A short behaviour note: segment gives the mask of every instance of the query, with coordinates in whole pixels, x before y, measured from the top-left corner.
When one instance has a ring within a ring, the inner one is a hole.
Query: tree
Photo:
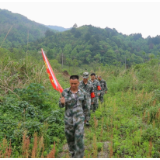
[[[76,29],[75,36],[77,38],[79,38],[81,36],[81,32],[77,30]]]
[[[76,68],[78,65],[79,64],[77,59],[74,59],[72,62],[74,74],[76,70]]]
[[[64,48],[64,54],[70,54],[72,50],[72,48],[71,44],[66,44]]]
[[[153,53],[150,53],[149,57],[151,60],[155,57]]]
[[[78,49],[74,48],[71,53],[71,56],[74,57],[77,55],[77,50]]]
[[[53,59],[54,58],[52,50],[50,49],[49,51],[48,49],[47,56],[49,59]]]
[[[45,33],[45,37],[48,37],[54,35],[54,32],[48,29]]]
[[[90,40],[91,36],[90,32],[89,34],[88,32],[85,36],[85,40],[88,41]]]
[[[77,28],[78,27],[76,23],[73,25],[73,28]]]
[[[66,65],[70,66],[69,67],[69,70],[70,72],[70,68],[72,64],[72,60],[70,58],[66,58]]]
[[[144,57],[143,63],[144,62],[145,62],[146,51],[145,53],[143,50],[142,54]]]
[[[94,56],[94,60],[99,63],[101,59],[101,57],[99,53]]]

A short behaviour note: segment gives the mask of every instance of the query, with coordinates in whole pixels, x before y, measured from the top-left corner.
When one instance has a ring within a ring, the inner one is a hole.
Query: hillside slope
[[[40,38],[45,36],[45,32],[47,31],[48,27],[45,27],[47,26],[35,22],[30,20],[26,17],[16,13],[13,13],[7,10],[1,10],[0,8],[0,17],[1,15],[0,22],[0,46],[6,48],[12,48],[17,47],[20,45],[28,44],[27,43],[27,38],[29,43],[36,40]],[[11,29],[4,43],[2,45],[2,42],[7,34],[10,28],[12,28]]]
[[[30,44],[29,49],[32,50],[34,49],[39,50],[42,46],[47,51],[48,57],[52,59],[56,58],[60,63],[62,58],[62,52],[63,54],[63,58],[64,64],[76,65],[79,66],[82,64],[96,64],[100,63],[106,65],[106,64],[111,65],[115,65],[119,66],[125,64],[125,60],[128,67],[134,64],[143,63],[156,56],[158,58],[159,54],[160,42],[160,37],[158,36],[153,38],[149,37],[144,39],[141,34],[132,34],[128,36],[117,32],[116,29],[105,28],[105,29],[98,28],[90,25],[86,25],[78,28],[73,28],[70,30],[63,32],[50,35],[50,34],[42,39]]]

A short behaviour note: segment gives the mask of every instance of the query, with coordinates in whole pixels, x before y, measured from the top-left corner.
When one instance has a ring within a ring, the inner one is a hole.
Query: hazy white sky
[[[4,0],[0,0],[0,9],[6,9],[12,11],[12,12],[21,14],[25,16],[29,19],[46,25],[54,25],[61,26],[67,28],[72,27],[75,23],[79,26],[86,25],[90,24],[97,27],[106,28],[104,27],[115,28],[119,32],[123,33],[128,35],[134,33],[141,33],[144,38],[150,35],[152,37],[157,36],[155,35],[160,35],[160,0],[133,0],[89,0],[46,0]]]

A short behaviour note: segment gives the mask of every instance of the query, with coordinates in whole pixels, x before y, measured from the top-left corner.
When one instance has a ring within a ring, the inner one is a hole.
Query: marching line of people
[[[107,94],[107,86],[106,81],[101,78],[101,76],[97,76],[97,80],[96,78],[96,74],[95,73],[91,73],[91,78],[89,81],[89,73],[84,71],[83,75],[83,79],[80,83],[79,81],[79,77],[78,75],[74,75],[70,76],[70,88],[64,89],[60,98],[59,103],[59,107],[63,108],[64,106],[65,108],[65,115],[64,119],[65,125],[65,134],[67,141],[69,149],[70,154],[72,158],[83,158],[84,154],[84,144],[83,140],[84,130],[84,124],[89,125],[90,115],[90,111],[95,112],[98,107],[98,98],[103,104],[103,97],[106,92]]]

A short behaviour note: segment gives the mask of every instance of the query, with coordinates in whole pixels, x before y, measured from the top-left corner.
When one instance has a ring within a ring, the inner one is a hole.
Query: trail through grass
[[[126,70],[123,68],[117,68],[113,66],[101,66],[97,68],[96,73],[97,75],[101,75],[107,82],[108,88],[108,92],[104,97],[104,103],[99,105],[99,107],[96,112],[91,114],[90,127],[85,127],[85,136],[84,140],[85,148],[85,157],[124,157],[128,158],[132,157],[136,158],[147,157],[151,157],[160,158],[160,124],[160,82],[160,66],[152,60],[143,64],[132,66],[132,68]],[[44,147],[44,152],[40,151],[35,157],[47,156],[56,157],[69,157],[66,145],[66,141],[64,131],[64,109],[59,109],[58,102],[60,95],[52,87],[45,70],[43,61],[40,61],[33,57],[29,56],[19,60],[16,60],[5,53],[0,60],[0,129],[0,142],[5,144],[5,149],[1,144],[0,148],[0,157],[6,157],[5,153],[14,158],[19,157],[23,157],[23,137],[25,132],[26,139],[30,139],[29,149],[30,153],[26,152],[30,158],[32,155],[32,151],[34,148],[34,135],[36,132],[38,137],[43,137]],[[69,88],[69,76],[63,76],[63,70],[56,68],[60,66],[57,61],[53,60],[52,59],[51,64],[54,69],[56,76],[63,88]],[[83,69],[78,67],[75,69],[81,80],[82,78]],[[89,72],[94,72],[91,67],[87,67]]]
[[[128,158],[132,157],[137,158],[154,157],[159,156],[159,151],[157,151],[160,133],[159,130],[159,120],[160,110],[155,101],[153,97],[153,93],[149,94],[143,90],[141,92],[133,90],[133,91],[129,90],[126,92],[120,92],[115,95],[105,94],[105,100],[104,104],[100,105],[96,112],[91,114],[90,127],[85,127],[85,135],[84,139],[85,147],[85,158],[105,158],[109,157],[118,158],[123,157]],[[65,144],[65,152],[58,155],[61,157],[68,157],[69,155],[67,148]],[[155,112],[155,118],[152,112],[150,111],[154,108],[150,106],[154,106]],[[152,115],[152,123],[151,119],[150,114]]]

